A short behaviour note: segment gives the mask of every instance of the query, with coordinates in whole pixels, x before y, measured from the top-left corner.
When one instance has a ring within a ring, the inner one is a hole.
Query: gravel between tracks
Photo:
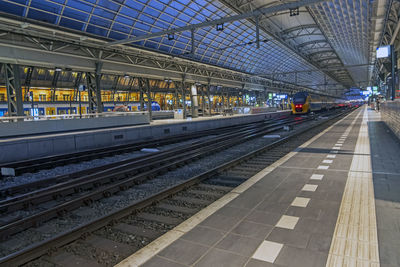
[[[133,151],[133,152],[121,154],[83,162],[61,166],[51,169],[42,170],[34,173],[25,173],[15,177],[3,177],[0,181],[0,190],[8,187],[41,180],[60,175],[63,175],[87,169],[104,165],[124,160],[137,158],[148,154],[148,152]],[[161,151],[164,151],[176,147],[198,141],[205,140],[210,138],[215,137],[215,135],[212,135],[203,137],[189,140],[173,144],[155,147]],[[153,146],[148,148],[154,148]]]
[[[206,157],[189,164],[183,167],[167,173],[156,178],[107,198],[96,201],[89,207],[82,207],[70,213],[64,217],[54,219],[44,223],[41,227],[21,232],[17,234],[11,239],[0,244],[0,257],[5,256],[13,252],[29,245],[45,239],[92,220],[97,217],[108,214],[129,205],[168,187],[176,184],[224,163],[237,158],[268,144],[276,140],[269,138],[258,138],[247,142],[240,144],[218,153]],[[305,127],[309,127],[317,122],[312,121],[295,127],[295,129],[300,129]],[[290,133],[282,131],[279,133],[282,137]],[[12,242],[13,246],[8,245]]]

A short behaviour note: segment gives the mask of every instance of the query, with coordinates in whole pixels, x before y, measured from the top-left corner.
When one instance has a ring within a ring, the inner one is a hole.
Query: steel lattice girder
[[[310,88],[300,87],[294,84],[279,82],[236,71],[183,59],[168,56],[135,48],[113,49],[99,49],[105,42],[94,38],[81,43],[75,42],[80,37],[73,34],[57,32],[57,36],[52,33],[51,40],[48,34],[56,30],[39,27],[40,31],[30,29],[29,34],[40,37],[35,41],[25,38],[25,34],[9,32],[0,39],[0,61],[30,66],[34,65],[38,67],[50,68],[59,67],[72,69],[76,71],[95,72],[95,63],[99,61],[103,62],[102,73],[116,75],[126,74],[157,79],[163,79],[167,77],[173,80],[179,80],[184,72],[188,82],[196,82],[207,83],[209,78],[213,84],[239,88],[243,85],[249,90],[262,90],[266,87],[278,90],[286,89],[295,91],[300,90],[314,90]]]
[[[22,90],[20,82],[20,75],[19,66],[15,64],[3,64],[4,77],[6,82],[7,97],[8,107],[8,116],[24,116],[23,109],[22,94]]]

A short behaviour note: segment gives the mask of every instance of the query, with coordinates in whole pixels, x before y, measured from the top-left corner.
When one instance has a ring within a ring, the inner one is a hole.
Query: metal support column
[[[201,91],[202,107],[202,115],[204,118],[205,114],[205,88],[206,87],[202,86]]]
[[[144,111],[144,92],[143,94],[144,83],[143,78],[138,78],[139,92],[140,109],[140,111]]]
[[[58,80],[61,74],[61,71],[54,71],[53,77],[51,85],[51,101],[56,101],[56,93]]]
[[[24,85],[25,89],[24,87],[23,99],[26,99],[24,100],[29,101],[29,93],[31,84],[32,76],[34,69],[34,67],[32,66],[30,67],[28,67],[28,68],[25,79]]]
[[[91,73],[87,72],[86,75],[86,80],[88,93],[89,111],[87,112],[92,113],[94,113],[97,106],[96,101],[96,91],[95,86],[96,88],[95,81],[95,75],[94,75]]]
[[[115,96],[118,86],[120,80],[120,76],[118,75],[114,77],[114,79],[112,87],[112,100],[115,106]]]
[[[95,74],[87,72],[86,74],[87,90],[88,88],[89,113],[96,113],[94,112],[100,113],[103,111],[103,107],[101,99],[101,92],[100,85],[101,75],[100,71],[101,65],[102,64],[96,63],[96,72]]]
[[[149,116],[149,120],[152,121],[152,104],[151,89],[150,82],[148,78],[146,78],[147,95],[147,108]]]
[[[207,83],[207,90],[208,106],[208,115],[211,116],[211,103],[210,90],[211,84],[210,86],[211,80],[210,78],[206,79],[208,80]]]
[[[102,62],[97,62],[96,65],[95,81],[96,85],[96,95],[97,111],[98,113],[102,113],[103,112],[103,108],[101,92],[101,80],[102,76],[101,71],[103,64]]]
[[[73,101],[77,101],[78,95],[79,86],[81,83],[83,74],[82,72],[78,72],[74,82],[74,90]]]
[[[396,96],[396,81],[397,63],[397,57],[396,52],[393,45],[390,46],[391,56],[391,72],[392,80],[391,78],[392,96],[391,100],[395,100]]]
[[[133,85],[134,87],[134,82],[135,78],[133,77],[129,77],[128,86],[128,88],[126,94],[126,102],[129,102],[130,100],[130,95],[132,91]]]
[[[186,88],[185,79],[186,77],[184,73],[182,76],[182,89],[181,87],[182,92],[182,96],[183,104],[182,102],[183,108],[183,118],[185,119],[187,118],[186,105]]]
[[[178,89],[178,85],[177,87],[178,82],[174,82],[174,100],[173,105],[174,103],[173,109],[175,110],[179,108],[179,100]]]
[[[24,115],[23,111],[22,90],[20,82],[20,74],[19,65],[13,64],[4,64],[3,67],[4,71],[4,75],[7,93],[8,111],[8,116],[22,116]]]

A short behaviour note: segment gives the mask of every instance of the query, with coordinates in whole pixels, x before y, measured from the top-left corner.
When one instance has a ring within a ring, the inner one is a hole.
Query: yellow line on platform
[[[339,266],[379,266],[379,258],[376,219],[374,195],[372,176],[370,149],[367,121],[368,121],[368,115],[365,108],[363,119],[358,137],[352,162],[349,172],[339,212],[326,266],[328,267]]]

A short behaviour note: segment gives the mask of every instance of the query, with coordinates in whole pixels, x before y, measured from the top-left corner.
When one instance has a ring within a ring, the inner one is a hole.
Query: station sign
[[[379,58],[385,58],[389,57],[390,53],[390,47],[389,45],[387,46],[378,47],[377,50],[376,57]]]
[[[280,100],[285,99],[287,99],[287,94],[277,94],[276,97],[276,99]]]

